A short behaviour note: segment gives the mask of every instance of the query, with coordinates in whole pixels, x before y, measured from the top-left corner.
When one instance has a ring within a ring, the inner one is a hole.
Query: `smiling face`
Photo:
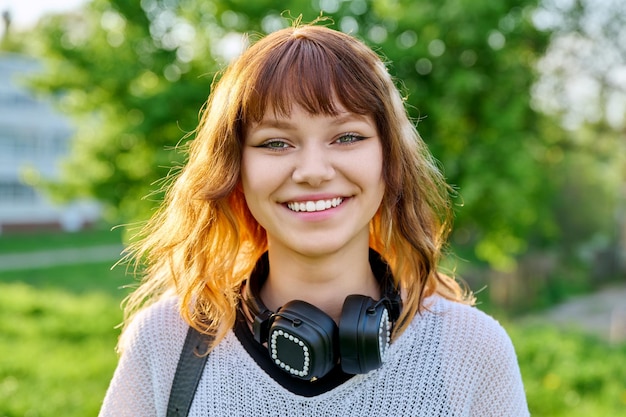
[[[367,248],[369,239],[369,223],[381,204],[385,188],[382,172],[383,163],[381,143],[373,118],[346,112],[341,105],[337,105],[337,115],[311,114],[298,106],[293,107],[289,115],[281,115],[277,112],[267,111],[261,121],[252,125],[246,132],[242,156],[241,181],[248,208],[259,224],[266,230],[269,248],[311,257],[316,257],[352,248]]]

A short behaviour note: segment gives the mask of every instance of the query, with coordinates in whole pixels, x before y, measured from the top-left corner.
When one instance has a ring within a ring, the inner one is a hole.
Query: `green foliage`
[[[392,62],[394,74],[404,82],[415,117],[423,117],[418,127],[435,156],[442,161],[447,180],[459,189],[458,205],[464,205],[457,213],[455,244],[475,247],[477,258],[488,261],[497,268],[506,269],[513,267],[513,257],[527,250],[526,242],[531,232],[548,228],[552,219],[543,205],[551,188],[547,173],[550,166],[536,156],[544,147],[542,134],[538,128],[541,117],[531,109],[529,91],[534,80],[533,69],[534,63],[547,45],[547,35],[535,30],[530,21],[533,3],[529,1],[470,2],[459,0],[439,5],[425,2],[397,3],[384,7],[382,1],[377,9],[384,26],[395,28],[380,46]],[[395,23],[392,16],[400,16]]]
[[[577,141],[589,140],[589,144],[581,144],[574,149],[561,150],[561,161],[559,165],[563,173],[558,183],[561,192],[553,200],[554,210],[560,214],[556,221],[558,227],[561,245],[564,252],[583,257],[593,256],[593,249],[601,250],[618,242],[620,230],[616,221],[624,209],[620,205],[626,203],[625,196],[620,191],[621,183],[626,180],[626,145],[616,133],[613,139],[607,137],[607,132],[594,131],[580,131],[577,136]],[[554,147],[566,147],[568,144],[559,144]],[[579,242],[585,242],[585,246],[581,246]]]
[[[150,31],[156,31],[138,2],[124,2],[93,1],[86,9],[84,14],[77,18],[59,16],[49,18],[39,29],[41,53],[46,56],[49,76],[38,80],[33,84],[39,89],[57,96],[59,107],[79,120],[79,127],[75,139],[73,155],[65,167],[64,183],[53,187],[57,197],[93,196],[108,204],[110,209],[123,213],[123,219],[143,218],[153,203],[140,203],[141,199],[153,191],[153,182],[165,176],[171,167],[181,164],[181,157],[171,150],[185,133],[191,131],[197,123],[198,110],[209,92],[210,73],[215,71],[214,61],[208,58],[207,51],[200,48],[194,52],[196,60],[188,61],[179,47],[167,43],[166,33],[155,39]],[[169,33],[172,27],[158,29]]]
[[[0,320],[0,415],[10,417],[31,415],[44,416],[79,416],[96,415],[117,360],[114,349],[119,331],[114,328],[122,319],[120,302],[125,293],[118,288],[129,281],[121,269],[110,271],[110,263],[82,265],[61,266],[45,270],[28,270],[0,272],[0,316],[11,320]]]
[[[611,346],[604,342],[582,334],[560,332],[548,326],[535,327],[525,326],[507,326],[516,347],[531,413],[534,416],[541,417],[626,416],[626,362],[623,360],[626,354],[626,344]]]
[[[111,270],[112,261],[101,263],[62,265],[44,269],[25,269],[0,272],[0,336],[0,416],[7,417],[38,416],[57,416],[80,417],[97,415],[103,397],[117,362],[117,356],[114,349],[119,333],[115,326],[122,321],[121,299],[128,293],[123,287],[132,283],[132,277],[126,275],[123,266]],[[120,243],[120,233],[99,230],[65,234],[53,233],[0,236],[0,254],[67,248],[81,248]]]
[[[100,294],[73,295],[62,290],[44,290],[18,283],[8,284],[0,282],[0,315],[11,320],[1,320],[0,329],[0,415],[10,417],[31,415],[44,416],[96,416],[117,359],[113,349],[118,333],[112,326],[122,320],[119,304],[114,298]]]
[[[529,91],[534,78],[532,66],[546,46],[548,36],[535,30],[529,19],[535,0],[472,1],[458,0],[437,4],[425,0],[315,1],[293,0],[285,2],[228,0],[163,2],[157,1],[92,0],[81,15],[50,17],[37,28],[39,54],[45,59],[49,70],[34,83],[37,89],[58,97],[60,107],[80,121],[71,157],[66,166],[64,180],[53,188],[58,197],[94,196],[108,204],[110,218],[131,221],[148,217],[159,198],[157,182],[182,163],[185,157],[171,150],[195,128],[199,111],[209,92],[215,73],[238,51],[241,41],[225,42],[242,33],[267,33],[289,24],[289,16],[303,15],[303,21],[312,21],[323,11],[334,19],[331,26],[358,36],[387,57],[392,72],[407,95],[407,105],[436,157],[441,161],[449,182],[461,190],[457,204],[466,206],[457,215],[457,244],[476,245],[478,257],[503,268],[511,265],[512,256],[525,251],[528,233],[549,228],[551,217],[542,203],[551,186],[541,155],[543,147],[537,115],[529,106]]]

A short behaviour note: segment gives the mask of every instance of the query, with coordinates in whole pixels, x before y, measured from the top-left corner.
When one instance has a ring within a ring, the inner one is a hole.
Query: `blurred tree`
[[[603,121],[615,129],[623,129],[626,125],[626,3],[621,0],[573,0],[569,1],[543,0],[534,18],[537,26],[553,33],[551,43],[545,56],[540,60],[539,67],[541,76],[535,88],[535,94],[538,98],[537,105],[547,112],[559,114],[568,128],[575,129],[585,123],[596,124]]]
[[[531,22],[535,0],[451,0],[440,4],[424,0],[289,0],[277,7],[275,1],[222,0],[204,1],[182,0],[92,0],[81,14],[54,17],[43,21],[37,29],[39,50],[50,69],[34,83],[37,89],[57,96],[60,107],[81,120],[63,182],[53,189],[58,196],[92,195],[109,205],[111,216],[128,221],[146,218],[155,202],[141,199],[157,188],[154,183],[183,161],[171,148],[196,126],[199,109],[207,97],[214,74],[243,47],[242,33],[267,33],[290,24],[284,15],[303,15],[303,21],[312,21],[323,11],[334,19],[332,26],[358,36],[386,56],[392,73],[402,84],[413,118],[420,121],[419,130],[441,163],[449,182],[460,190],[459,205],[454,243],[476,248],[476,256],[502,269],[512,268],[514,256],[525,251],[529,240],[549,240],[554,227],[548,205],[553,190],[548,172],[552,160],[545,150],[543,126],[550,126],[530,107],[530,90],[535,78],[533,67],[547,46],[548,34],[537,30]]]
[[[544,112],[558,117],[569,131],[552,144],[564,157],[563,189],[569,192],[561,193],[557,201],[558,222],[563,233],[563,248],[565,252],[583,254],[588,258],[595,257],[595,270],[602,270],[603,279],[626,274],[626,117],[626,2],[619,0],[575,0],[569,1],[543,0],[534,18],[536,25],[552,33],[550,47],[539,62],[539,78],[533,89],[535,106]]]
[[[217,67],[211,56],[211,22],[196,29],[175,12],[179,11],[150,1],[136,2],[96,0],[88,5],[82,13],[49,17],[40,24],[38,30],[39,47],[48,67],[48,73],[34,81],[36,88],[56,96],[61,109],[79,120],[71,157],[65,165],[62,183],[52,185],[53,193],[60,198],[82,195],[93,196],[106,204],[110,218],[133,220],[143,218],[154,204],[149,201],[140,202],[155,189],[153,182],[165,176],[170,168],[180,163],[180,158],[170,150],[183,135],[196,127],[198,110],[208,93],[212,75]]]

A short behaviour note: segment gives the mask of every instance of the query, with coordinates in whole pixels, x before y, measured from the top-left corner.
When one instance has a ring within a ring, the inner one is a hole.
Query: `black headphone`
[[[369,259],[372,270],[380,285],[383,296],[378,302],[365,295],[350,295],[344,300],[339,326],[324,312],[310,303],[298,300],[290,301],[273,313],[263,303],[260,297],[260,290],[269,273],[269,264],[267,252],[259,259],[244,290],[243,299],[249,312],[253,316],[252,325],[255,340],[261,344],[266,343],[271,358],[277,366],[294,377],[306,380],[322,377],[335,367],[339,360],[343,372],[350,374],[366,373],[381,366],[390,341],[391,330],[398,318],[402,307],[402,301],[389,267],[378,253],[370,248]]]

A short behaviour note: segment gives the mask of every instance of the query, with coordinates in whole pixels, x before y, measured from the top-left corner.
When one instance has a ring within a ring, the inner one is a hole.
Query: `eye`
[[[364,137],[354,133],[345,133],[340,136],[335,142],[341,144],[349,144],[357,142],[362,140],[366,138]]]
[[[290,145],[286,142],[282,140],[276,139],[271,139],[264,142],[257,147],[264,148],[265,148],[273,150],[280,150],[287,149]]]

